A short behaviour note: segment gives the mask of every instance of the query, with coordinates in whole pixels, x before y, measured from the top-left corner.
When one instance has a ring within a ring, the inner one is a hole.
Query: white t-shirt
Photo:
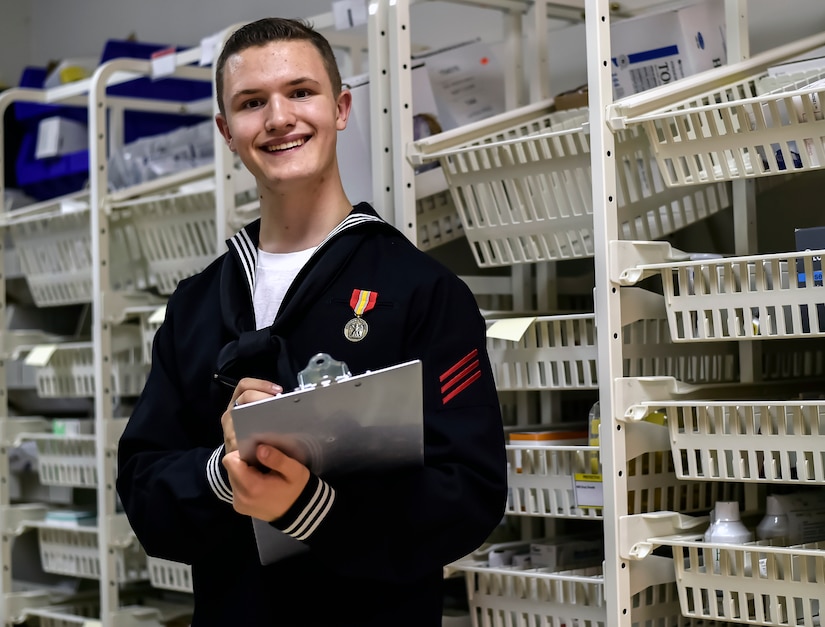
[[[281,254],[265,252],[259,249],[256,266],[256,273],[253,300],[257,329],[268,327],[272,324],[288,289],[301,269],[318,247],[314,247],[302,251]]]

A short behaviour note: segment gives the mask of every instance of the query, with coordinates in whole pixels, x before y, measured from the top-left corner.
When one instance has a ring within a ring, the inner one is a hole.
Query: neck
[[[319,194],[302,190],[294,194],[277,193],[271,190],[265,190],[260,194],[261,214],[260,249],[272,253],[286,253],[300,251],[319,245],[323,240],[353,209],[341,186],[332,193]]]

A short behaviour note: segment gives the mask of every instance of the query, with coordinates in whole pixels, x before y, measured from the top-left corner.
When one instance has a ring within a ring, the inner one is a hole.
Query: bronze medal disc
[[[362,340],[367,335],[369,328],[367,323],[363,318],[356,316],[347,322],[343,330],[345,338],[352,342],[357,342]]]

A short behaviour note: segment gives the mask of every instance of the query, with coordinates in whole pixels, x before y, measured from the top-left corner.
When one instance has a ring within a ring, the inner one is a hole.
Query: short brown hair
[[[223,75],[225,63],[229,57],[251,47],[262,46],[275,41],[310,41],[320,53],[332,85],[333,94],[336,99],[343,88],[340,73],[335,56],[329,43],[325,37],[313,28],[311,24],[302,20],[272,17],[268,17],[247,24],[239,28],[229,36],[217,61],[216,70],[216,93],[220,113],[225,114],[223,100]]]

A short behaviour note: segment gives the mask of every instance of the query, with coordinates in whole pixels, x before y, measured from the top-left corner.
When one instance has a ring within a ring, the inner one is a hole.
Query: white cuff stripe
[[[325,482],[321,480],[317,489],[310,502],[301,513],[294,523],[284,530],[285,533],[299,540],[305,540],[311,535],[326,516],[330,510],[335,498],[335,490]]]
[[[309,528],[305,530],[302,534],[294,536],[297,540],[305,540],[311,536],[314,533],[318,526],[324,519],[330,510],[335,498],[335,492],[331,487],[327,499],[324,506],[317,511],[314,521]]]
[[[317,502],[320,494],[325,490],[326,483],[324,481],[319,479],[319,482],[314,493],[306,507],[299,515],[291,525],[284,529],[284,533],[290,534],[296,530],[310,512]]]
[[[219,465],[221,464],[222,453],[225,447],[221,446],[214,451],[207,462],[207,480],[216,496],[222,501],[233,504],[233,494],[231,489],[224,480],[221,474]]]

